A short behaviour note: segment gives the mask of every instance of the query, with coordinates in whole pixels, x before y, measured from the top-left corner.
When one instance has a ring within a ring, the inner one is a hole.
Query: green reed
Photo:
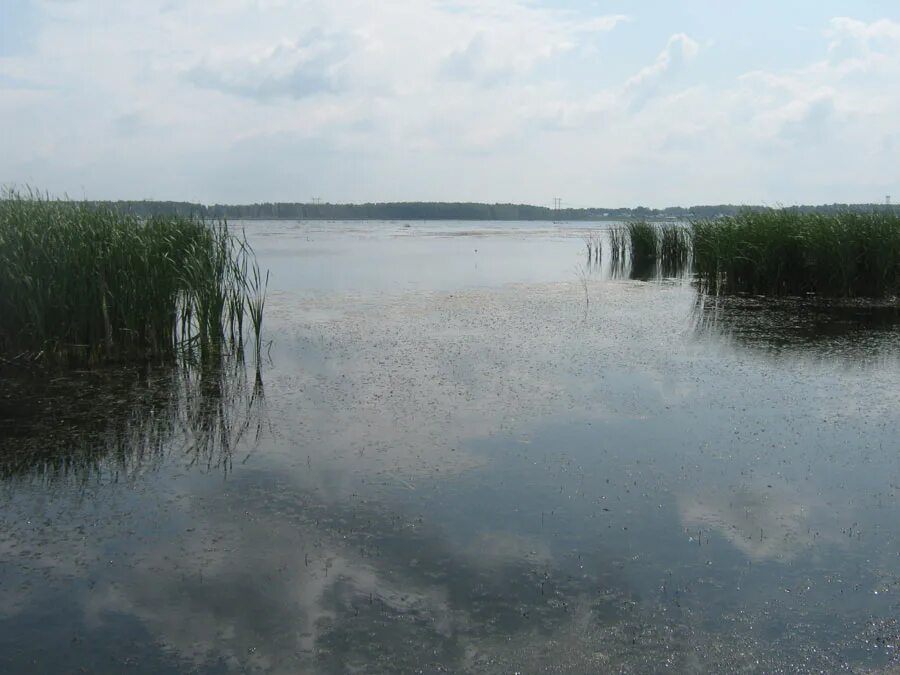
[[[785,209],[760,212],[745,211],[733,217],[692,222],[694,266],[702,287],[715,292],[734,293],[743,292],[764,295],[797,295],[812,294],[831,297],[886,297],[900,293],[900,216],[886,210],[875,210],[865,213],[845,212],[825,215]]]
[[[667,276],[675,276],[681,274],[686,268],[690,260],[691,248],[690,231],[682,224],[669,224],[660,225],[659,250],[659,257],[662,273]]]
[[[194,217],[158,216],[144,219],[106,207],[50,199],[35,193],[10,192],[0,200],[0,352],[2,362],[40,361],[74,365],[170,358],[186,352],[208,358],[224,350],[242,351],[245,336],[244,313],[250,311],[254,336],[259,344],[265,292],[255,258],[246,238],[234,237],[223,222],[210,223]]]
[[[633,265],[642,265],[656,260],[659,253],[659,235],[658,228],[653,224],[643,221],[636,221],[627,224],[627,232],[630,243],[631,260]]]

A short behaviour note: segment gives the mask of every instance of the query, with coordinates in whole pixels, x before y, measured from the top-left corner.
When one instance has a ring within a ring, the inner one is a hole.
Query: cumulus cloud
[[[299,40],[285,40],[245,59],[221,58],[204,62],[189,70],[188,79],[197,85],[252,98],[266,99],[275,97],[302,98],[321,93],[335,93],[344,86],[341,75],[342,65],[350,50],[348,36],[329,36],[315,33]]]
[[[684,66],[695,58],[700,48],[698,43],[682,32],[671,36],[666,46],[656,59],[654,63],[644,68],[625,82],[624,89],[625,96],[630,97],[629,111],[635,112],[645,105],[648,100],[659,92],[665,80],[678,74]]]
[[[671,36],[666,46],[658,56],[654,63],[642,69],[638,73],[627,80],[625,84],[625,90],[633,90],[653,84],[670,72],[677,71],[696,56],[700,48],[698,43],[682,32]]]
[[[875,21],[870,23],[846,17],[840,17],[832,19],[828,35],[833,39],[828,49],[832,50],[839,49],[844,42],[851,40],[856,42],[865,49],[876,49],[880,46],[889,46],[893,43],[900,42],[900,23],[885,19]]]
[[[513,70],[510,65],[499,62],[492,62],[486,45],[487,39],[483,33],[478,33],[463,47],[452,52],[442,63],[440,69],[440,75],[452,80],[477,81],[489,84],[505,80],[513,74]]]
[[[504,82],[516,75],[525,75],[537,64],[573,50],[592,36],[610,31],[629,19],[624,15],[609,15],[578,21],[561,18],[549,26],[507,24],[502,21],[486,24],[491,28],[480,27],[441,62],[439,69],[441,74],[450,79],[478,82],[488,84]]]
[[[854,200],[882,192],[900,177],[889,159],[900,103],[894,84],[900,73],[900,22],[823,16],[803,58],[761,70],[755,59],[741,59],[708,27],[672,22],[662,34],[648,29],[648,16],[566,11],[532,0],[400,0],[378,4],[363,0],[149,0],[139,3],[95,1],[37,3],[28,52],[0,53],[0,114],[5,127],[18,130],[5,138],[0,164],[0,183],[32,181],[52,191],[115,197],[167,197],[210,201],[293,200],[312,194],[339,200],[440,199],[540,202],[559,192],[571,203],[609,204],[729,201]],[[250,161],[256,168],[252,180],[236,180],[237,167]]]

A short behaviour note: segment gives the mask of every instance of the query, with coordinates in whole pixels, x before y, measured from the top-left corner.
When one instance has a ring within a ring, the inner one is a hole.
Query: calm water
[[[0,509],[0,672],[635,672],[893,672],[900,664],[900,329],[896,309],[856,303],[833,308],[802,302],[700,299],[686,280],[633,281],[586,269],[579,225],[480,223],[278,223],[245,223],[263,266],[271,270],[267,355],[258,380],[252,373],[195,373],[167,370],[83,374],[51,382],[4,381]]]

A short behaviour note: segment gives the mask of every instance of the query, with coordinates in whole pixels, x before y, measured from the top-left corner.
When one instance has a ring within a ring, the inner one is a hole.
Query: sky
[[[569,207],[880,202],[900,185],[900,1],[877,0],[217,0],[0,0],[0,185],[29,186],[78,199],[163,199],[226,203],[270,201],[485,201],[552,205],[555,196]]]

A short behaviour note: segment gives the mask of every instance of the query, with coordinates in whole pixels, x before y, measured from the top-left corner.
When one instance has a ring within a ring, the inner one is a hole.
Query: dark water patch
[[[643,257],[631,261],[631,267],[628,273],[628,278],[635,280],[647,281],[658,278],[660,276],[656,260],[648,257]]]
[[[25,377],[3,377],[0,404],[0,475],[4,479],[83,480],[125,477],[153,467],[167,451],[177,447],[187,462],[208,468],[230,466],[232,449],[246,433],[260,435],[265,424],[263,383],[259,370],[250,376],[242,362],[221,363],[213,367],[188,365],[90,370],[60,375],[35,374]]]
[[[900,356],[900,306],[896,302],[858,301],[827,301],[803,298],[769,299],[757,297],[718,296],[699,293],[693,315],[697,333],[703,336],[718,336],[733,342],[762,352],[807,354],[824,358],[840,358],[862,362]]]
[[[132,615],[112,613],[98,617],[99,620],[86,622],[81,619],[81,607],[70,602],[71,598],[61,599],[58,593],[48,593],[44,597],[31,599],[32,608],[27,616],[0,617],[0,634],[16,636],[14,640],[0,638],[0,668],[7,673],[25,672],[64,673],[148,673],[174,674],[184,672],[184,662],[160,647],[144,625]],[[225,663],[210,664],[206,672],[213,673],[230,672]]]

